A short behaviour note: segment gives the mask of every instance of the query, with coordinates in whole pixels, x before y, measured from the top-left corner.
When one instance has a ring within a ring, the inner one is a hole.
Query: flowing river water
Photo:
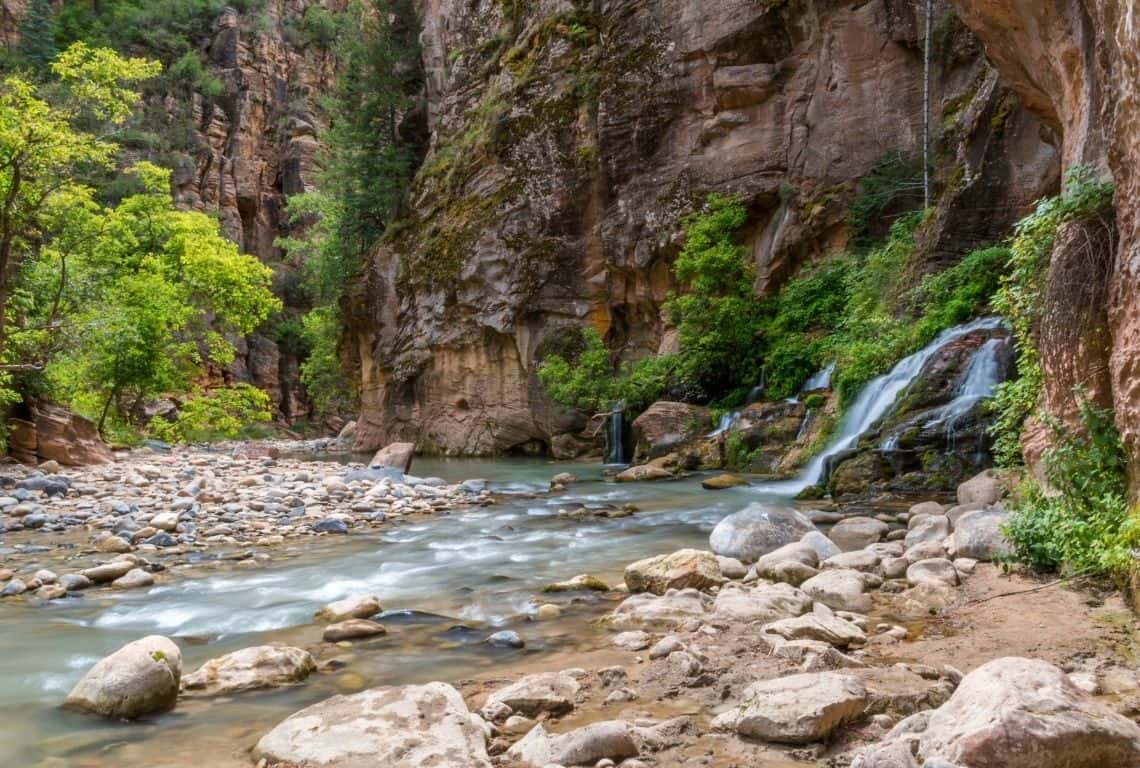
[[[290,713],[333,694],[379,685],[443,680],[453,682],[528,664],[602,640],[587,623],[611,606],[602,598],[569,608],[556,621],[531,622],[532,600],[544,584],[589,572],[616,584],[626,563],[686,546],[707,547],[707,535],[720,518],[764,497],[751,489],[705,492],[696,478],[652,484],[606,484],[600,467],[533,460],[416,460],[415,472],[449,479],[484,478],[506,499],[501,504],[390,526],[385,530],[311,542],[261,568],[214,571],[141,590],[33,606],[22,601],[0,602],[0,766],[248,766],[247,752],[259,736]],[[303,685],[268,693],[249,692],[222,699],[184,699],[173,713],[141,723],[117,724],[58,710],[68,690],[96,660],[135,638],[154,633],[172,636],[182,648],[184,670],[190,671],[209,658],[244,647],[278,640],[303,647],[319,644],[322,626],[312,620],[314,610],[327,603],[356,592],[377,594],[384,604],[389,635],[335,655],[346,664],[340,671],[315,674]],[[558,510],[571,504],[635,504],[639,511],[630,517],[576,519],[558,515]],[[525,651],[491,649],[482,640],[497,628],[513,628],[528,642]],[[564,493],[535,497],[559,471],[573,471],[583,479]]]

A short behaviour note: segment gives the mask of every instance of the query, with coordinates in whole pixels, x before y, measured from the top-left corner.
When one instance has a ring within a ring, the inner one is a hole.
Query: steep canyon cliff
[[[687,0],[504,3],[437,0],[422,5],[424,54],[432,127],[431,149],[415,182],[411,219],[379,247],[363,281],[346,300],[351,355],[359,367],[363,410],[356,447],[367,450],[395,438],[413,439],[425,450],[461,453],[548,449],[554,436],[579,429],[585,416],[554,407],[545,397],[534,372],[545,351],[557,349],[569,328],[592,324],[626,360],[668,349],[673,342],[660,308],[670,291],[679,220],[712,192],[739,194],[749,207],[748,246],[756,266],[756,291],[770,292],[804,263],[846,243],[848,207],[860,179],[886,158],[913,155],[921,150],[923,95],[923,4],[906,0],[859,2],[694,2]],[[1060,127],[1035,109],[1022,109],[948,6],[937,5],[931,83],[937,211],[921,249],[931,266],[951,263],[972,247],[993,243],[1041,196],[1059,183]]]

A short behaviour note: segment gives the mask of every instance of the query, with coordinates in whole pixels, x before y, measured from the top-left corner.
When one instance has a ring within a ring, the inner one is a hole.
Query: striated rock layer
[[[546,450],[555,436],[582,429],[585,415],[565,412],[548,402],[534,373],[544,354],[566,345],[570,328],[592,325],[626,360],[671,348],[660,307],[673,286],[670,266],[677,249],[678,222],[711,192],[740,194],[751,213],[745,240],[756,266],[758,292],[771,291],[803,263],[847,241],[846,210],[859,179],[891,153],[918,151],[922,132],[921,3],[916,0],[703,4],[682,0],[612,0],[591,4],[544,0],[512,13],[500,4],[439,0],[420,5],[432,127],[432,147],[415,183],[411,221],[377,250],[362,284],[346,302],[350,347],[360,371],[363,413],[356,436],[357,448],[369,451],[398,438],[417,442],[421,449],[461,453]],[[1056,188],[1058,157],[1049,128],[1017,105],[955,16],[940,4],[931,97],[940,204],[925,249],[932,265],[946,265],[976,245],[991,243],[1042,194]]]

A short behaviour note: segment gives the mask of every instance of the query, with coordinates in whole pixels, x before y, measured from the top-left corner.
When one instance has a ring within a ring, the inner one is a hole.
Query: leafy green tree
[[[227,387],[217,388],[194,397],[182,404],[174,420],[156,419],[149,424],[149,430],[155,437],[170,442],[202,442],[237,438],[248,435],[254,425],[267,423],[272,419],[270,398],[265,392],[250,385],[240,383]]]
[[[146,398],[163,391],[186,389],[207,364],[225,365],[234,359],[233,337],[249,333],[281,306],[270,290],[272,271],[254,258],[239,253],[238,248],[221,234],[217,220],[200,213],[175,210],[169,187],[170,171],[142,162],[134,168],[143,192],[124,199],[117,207],[93,214],[88,235],[76,254],[64,289],[74,310],[67,329],[67,344],[48,367],[49,378],[58,394],[67,398],[78,410],[98,418],[101,428],[112,414],[128,421]]]
[[[94,170],[112,168],[116,146],[99,130],[103,126],[115,127],[124,123],[140,96],[130,86],[156,74],[160,65],[141,59],[124,59],[108,49],[92,49],[79,42],[63,52],[51,67],[57,81],[49,99],[38,87],[20,76],[8,76],[0,93],[0,358],[7,366],[15,365],[8,354],[9,303],[26,258],[37,253],[53,237],[57,224],[92,204],[93,191],[78,180]]]

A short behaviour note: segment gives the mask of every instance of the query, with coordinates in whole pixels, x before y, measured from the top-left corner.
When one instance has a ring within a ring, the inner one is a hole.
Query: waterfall
[[[760,378],[758,384],[751,389],[746,400],[746,404],[751,404],[760,401],[765,397],[766,387],[766,378],[765,369],[761,368]]]
[[[923,427],[930,428],[942,425],[949,441],[953,441],[959,423],[981,400],[992,396],[994,389],[999,382],[1000,372],[1000,353],[1009,343],[1008,338],[997,338],[989,340],[977,350],[971,358],[964,375],[953,400],[938,411]]]
[[[900,392],[915,379],[927,362],[945,345],[969,334],[985,330],[995,330],[1004,327],[1002,318],[983,318],[944,331],[925,347],[900,361],[887,373],[874,379],[863,388],[855,400],[847,409],[839,426],[838,433],[828,445],[808,463],[796,479],[754,487],[767,492],[792,495],[822,480],[829,460],[857,446],[859,438],[890,410]]]
[[[733,411],[721,415],[716,428],[706,436],[709,438],[714,438],[729,431],[736,423],[740,416],[740,411]]]
[[[836,366],[836,362],[831,362],[824,368],[811,375],[803,385],[801,389],[801,393],[806,393],[818,390],[830,388],[830,382]]]
[[[629,461],[625,444],[624,413],[620,404],[613,404],[605,427],[606,441],[606,451],[605,464],[628,465]]]

